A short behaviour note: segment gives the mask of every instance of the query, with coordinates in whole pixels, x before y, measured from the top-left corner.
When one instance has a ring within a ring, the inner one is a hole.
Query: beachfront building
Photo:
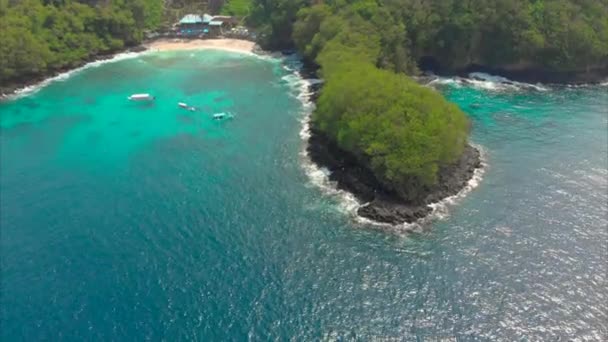
[[[204,33],[206,27],[201,16],[193,14],[188,14],[182,18],[179,22],[177,26],[177,35],[182,36],[198,36]]]
[[[213,16],[210,15],[206,13],[203,16],[202,21],[203,19],[203,24],[205,25],[209,25],[209,23],[213,20]]]
[[[209,22],[209,29],[212,35],[222,35],[223,33],[223,22],[221,21],[217,21],[213,20]]]
[[[223,35],[239,23],[234,17],[228,16],[213,16],[208,24],[211,33],[215,35]]]
[[[239,22],[235,18],[228,16],[212,16],[208,14],[204,14],[202,17],[194,14],[189,14],[185,16],[175,25],[175,32],[178,36],[187,37],[209,37],[220,36],[227,32]]]
[[[218,22],[223,22],[222,26],[226,28],[231,28],[239,24],[239,20],[236,18],[231,16],[227,16],[217,15],[212,18],[212,20]]]

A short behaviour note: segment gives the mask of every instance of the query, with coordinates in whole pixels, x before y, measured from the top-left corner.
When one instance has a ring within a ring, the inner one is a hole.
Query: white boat
[[[134,94],[128,97],[129,100],[134,101],[150,101],[155,99],[155,97],[151,95],[146,93],[141,93],[143,94]]]
[[[193,112],[197,110],[197,108],[193,106],[189,106],[188,104],[181,102],[179,102],[178,105],[179,107],[187,110]]]
[[[217,113],[213,114],[213,119],[216,120],[221,120],[231,118],[233,117],[233,115],[229,113],[221,112],[222,113]]]

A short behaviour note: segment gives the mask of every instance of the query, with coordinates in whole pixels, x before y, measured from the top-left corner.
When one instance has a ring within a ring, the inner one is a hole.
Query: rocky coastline
[[[312,126],[307,148],[310,159],[319,166],[327,168],[330,172],[330,180],[336,183],[337,187],[353,194],[361,203],[366,203],[358,209],[357,215],[379,223],[398,224],[414,222],[425,217],[431,213],[432,209],[429,205],[459,193],[473,177],[476,170],[482,166],[480,151],[468,144],[463,154],[459,161],[454,164],[440,170],[438,185],[427,189],[418,201],[406,201],[388,189],[379,182],[370,170],[361,163],[352,155],[342,150],[324,134]]]
[[[455,195],[465,188],[474,176],[476,170],[482,167],[481,155],[478,149],[468,144],[461,158],[455,163],[439,170],[437,186],[427,188],[417,201],[407,201],[400,197],[393,191],[387,189],[373,174],[370,170],[353,155],[339,148],[337,144],[314,126],[314,121],[311,121],[307,151],[309,157],[313,163],[330,171],[329,179],[336,184],[337,188],[351,193],[361,202],[365,204],[358,208],[357,214],[362,217],[380,223],[395,225],[415,222],[431,214],[433,210],[429,205]],[[316,69],[314,65],[305,64],[301,73],[304,78],[316,78]],[[312,84],[310,88],[310,100],[316,102],[323,84]]]
[[[589,84],[595,84],[603,82],[608,78],[608,67],[600,67],[588,70],[556,72],[539,68],[517,69],[499,68],[484,66],[471,66],[467,68],[459,71],[457,75],[465,77],[469,74],[475,72],[480,72],[503,77],[513,81],[534,84],[538,83],[545,84],[572,85]]]
[[[517,68],[503,67],[498,67],[472,64],[462,68],[457,69],[433,68],[424,70],[445,77],[453,77],[468,78],[471,73],[483,73],[491,75],[503,77],[511,81],[524,83],[535,84],[576,85],[587,84],[596,84],[604,82],[608,79],[608,66],[592,68],[588,70],[559,71],[549,70],[538,67]]]

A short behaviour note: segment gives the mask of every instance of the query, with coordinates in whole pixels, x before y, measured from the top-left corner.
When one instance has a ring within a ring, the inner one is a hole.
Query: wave
[[[399,233],[403,232],[407,233],[424,231],[429,224],[437,220],[446,220],[449,216],[449,208],[456,205],[471,192],[480,185],[487,168],[486,156],[486,152],[480,145],[472,144],[472,146],[478,149],[481,155],[481,167],[475,169],[473,176],[461,190],[456,194],[445,198],[437,202],[432,203],[427,205],[432,209],[430,214],[415,222],[411,223],[405,223],[397,225],[377,222],[357,215],[355,220],[360,223],[379,227]],[[362,204],[354,210],[356,211],[361,206],[366,204]]]
[[[311,78],[310,79],[304,78],[301,72],[302,68],[302,64],[298,58],[294,57],[284,57],[283,69],[289,73],[281,78],[292,89],[292,96],[301,102],[302,108],[300,119],[301,127],[299,135],[303,143],[300,151],[301,165],[312,186],[321,190],[324,195],[338,199],[338,207],[340,211],[355,218],[358,217],[357,212],[358,208],[363,204],[351,193],[337,188],[336,183],[330,180],[330,171],[326,168],[320,166],[312,161],[308,153],[308,143],[311,135],[310,130],[310,122],[312,113],[315,108],[315,104],[312,100],[312,95],[311,86],[323,83],[323,80]]]
[[[84,70],[97,67],[105,64],[138,57],[148,52],[144,51],[142,52],[126,52],[117,54],[110,58],[96,61],[90,62],[82,66],[45,79],[35,84],[18,89],[11,94],[4,97],[7,99],[14,99],[33,94],[54,82],[67,80],[70,77]]]
[[[467,183],[464,188],[460,190],[457,194],[447,197],[440,201],[428,205],[433,209],[433,214],[436,218],[443,219],[449,216],[448,207],[457,203],[472,191],[479,186],[487,169],[488,166],[486,157],[487,153],[482,146],[475,144],[471,145],[480,151],[481,167],[475,169],[473,176]]]
[[[468,74],[468,77],[453,77],[449,78],[443,77],[438,77],[427,83],[430,85],[449,85],[460,88],[461,87],[470,87],[482,90],[491,91],[521,91],[525,90],[548,91],[551,89],[544,85],[527,83],[514,81],[504,77],[478,72]]]
[[[326,167],[321,167],[312,161],[308,153],[308,142],[311,135],[310,130],[310,125],[311,115],[315,108],[315,104],[311,98],[314,93],[310,89],[312,85],[323,83],[323,80],[317,79],[305,79],[300,71],[302,66],[299,60],[291,60],[290,57],[286,57],[283,69],[290,73],[282,77],[282,78],[289,86],[293,92],[292,95],[301,102],[302,108],[300,120],[301,126],[299,135],[303,143],[300,151],[301,165],[311,184],[322,191],[324,195],[337,198],[340,211],[355,217],[358,208],[362,205],[354,195],[346,191],[338,189],[335,183],[330,180],[330,172]]]
[[[356,223],[367,226],[377,227],[398,233],[421,232],[428,223],[437,219],[446,219],[449,215],[449,206],[456,204],[480,184],[486,169],[485,152],[481,146],[472,145],[481,152],[482,167],[475,170],[474,174],[465,187],[455,195],[446,198],[438,202],[430,204],[432,211],[428,216],[414,223],[405,223],[397,225],[377,222],[358,215],[358,209],[367,204],[360,201],[351,193],[338,188],[336,182],[330,180],[331,171],[313,162],[308,152],[309,139],[311,135],[310,129],[311,115],[315,108],[315,104],[312,99],[313,92],[311,86],[324,82],[319,79],[304,79],[297,64],[289,64],[282,67],[291,74],[285,75],[282,79],[287,82],[294,92],[294,96],[302,103],[301,126],[299,134],[302,141],[302,147],[300,153],[302,167],[311,184],[320,190],[325,195],[337,199],[339,210],[353,218]]]
[[[37,92],[50,84],[59,81],[65,81],[70,77],[87,69],[98,67],[105,64],[112,63],[124,60],[136,58],[148,54],[161,53],[165,51],[152,50],[137,52],[127,52],[119,53],[110,58],[89,62],[82,66],[45,79],[39,82],[16,90],[10,94],[0,94],[0,99],[12,100],[36,93]],[[241,52],[240,55],[254,57],[263,60],[280,60],[280,56],[272,53]],[[195,55],[192,52],[190,56]]]

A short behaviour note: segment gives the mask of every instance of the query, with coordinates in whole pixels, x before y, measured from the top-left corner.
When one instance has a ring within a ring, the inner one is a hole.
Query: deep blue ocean
[[[387,228],[358,222],[343,197],[319,186],[303,155],[302,121],[306,107],[298,97],[302,83],[288,68],[294,62],[214,51],[152,53],[88,68],[53,82],[37,91],[0,103],[0,341],[141,341],[316,340],[601,341],[608,338],[608,86],[530,88],[484,81],[465,84],[443,79],[437,87],[472,117],[472,141],[483,149],[486,166],[482,179],[474,190],[440,209],[432,221],[415,227]],[[132,103],[126,96],[143,91],[157,96],[153,103]],[[233,120],[214,121],[212,113],[234,112]],[[177,107],[179,101],[199,108],[194,113]]]

